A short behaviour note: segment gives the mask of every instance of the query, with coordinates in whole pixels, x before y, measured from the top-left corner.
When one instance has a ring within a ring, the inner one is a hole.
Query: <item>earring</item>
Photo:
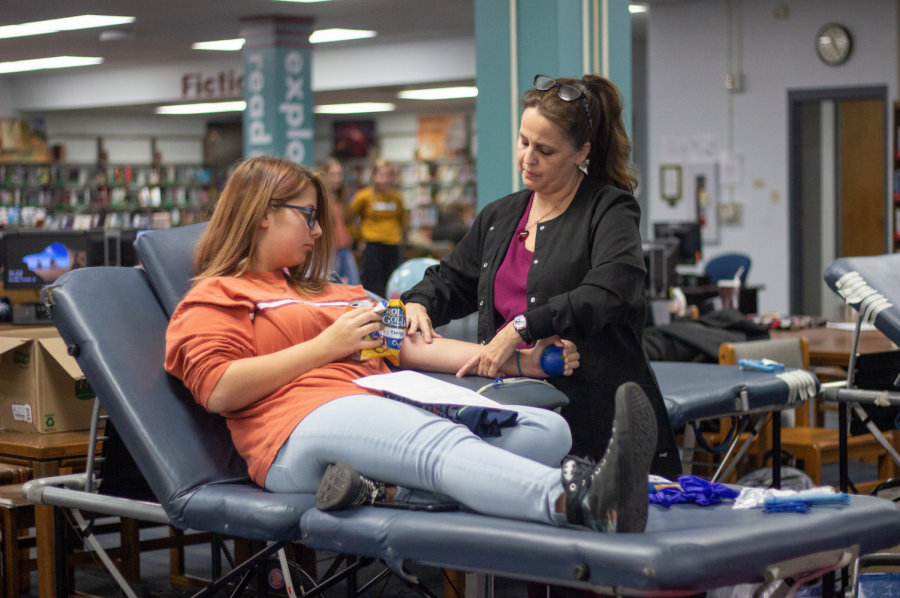
[[[585,173],[589,172],[588,171],[588,168],[590,161],[589,159],[585,159],[576,167],[581,170]]]

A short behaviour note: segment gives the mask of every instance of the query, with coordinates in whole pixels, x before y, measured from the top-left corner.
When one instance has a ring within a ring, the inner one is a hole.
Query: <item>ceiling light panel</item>
[[[648,6],[641,4],[629,4],[629,12],[633,14],[640,13],[646,13],[648,10]]]
[[[395,110],[396,106],[391,103],[349,103],[347,104],[319,105],[314,107],[314,112],[324,114],[354,114],[363,113],[386,112]]]
[[[4,26],[0,26],[0,39],[37,35],[66,31],[100,27],[107,27],[135,22],[135,17],[92,15],[82,15],[72,17]]]
[[[311,34],[309,39],[310,43],[323,43],[340,41],[376,37],[376,31],[333,28],[331,29],[316,30]]]
[[[47,58],[24,60],[8,62],[0,62],[0,74],[12,73],[29,71],[95,65],[103,63],[103,58],[99,57],[85,57],[59,56]]]
[[[310,36],[310,43],[323,43],[375,37],[378,34],[374,31],[368,30],[362,30],[340,29],[336,29],[315,30]],[[241,50],[245,42],[243,38],[223,40],[200,42],[192,44],[192,49],[203,50],[234,51]]]
[[[477,87],[471,86],[466,87],[453,87],[400,91],[397,96],[402,99],[425,100],[436,100],[477,97]]]
[[[193,49],[204,50],[234,51],[242,49],[245,41],[243,38],[203,42],[191,44]]]
[[[231,101],[229,102],[203,103],[161,106],[155,109],[156,114],[200,114],[224,112],[240,112],[246,110],[246,102],[242,101]]]

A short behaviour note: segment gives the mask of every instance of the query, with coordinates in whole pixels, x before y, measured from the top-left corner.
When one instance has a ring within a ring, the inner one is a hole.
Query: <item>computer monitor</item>
[[[2,238],[3,284],[5,289],[38,290],[44,286],[53,282],[66,272],[83,267],[97,265],[88,232],[67,230],[50,231],[44,230],[11,230],[4,233]]]
[[[674,257],[678,264],[684,264],[693,265],[702,259],[702,241],[700,223],[696,222],[655,222],[654,227],[654,236],[657,241],[665,239],[674,239],[678,241]]]

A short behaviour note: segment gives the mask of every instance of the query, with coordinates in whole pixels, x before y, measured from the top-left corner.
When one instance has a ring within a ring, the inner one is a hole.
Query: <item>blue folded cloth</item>
[[[481,438],[500,437],[502,433],[502,428],[515,426],[517,422],[518,412],[510,410],[486,407],[432,404],[424,404],[387,392],[383,392],[386,397],[420,408],[465,426]]]
[[[649,502],[668,508],[673,504],[695,504],[699,506],[707,506],[720,503],[724,499],[733,499],[739,496],[738,492],[722,484],[710,482],[691,475],[683,475],[678,478],[678,487],[669,487],[661,488],[657,492],[649,494]]]

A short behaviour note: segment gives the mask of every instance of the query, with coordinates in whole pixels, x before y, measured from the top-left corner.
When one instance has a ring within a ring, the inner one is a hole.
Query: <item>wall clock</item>
[[[823,26],[817,34],[815,43],[817,54],[822,61],[830,66],[837,66],[843,63],[849,58],[852,48],[852,40],[849,31],[842,25],[835,23],[830,23]]]

